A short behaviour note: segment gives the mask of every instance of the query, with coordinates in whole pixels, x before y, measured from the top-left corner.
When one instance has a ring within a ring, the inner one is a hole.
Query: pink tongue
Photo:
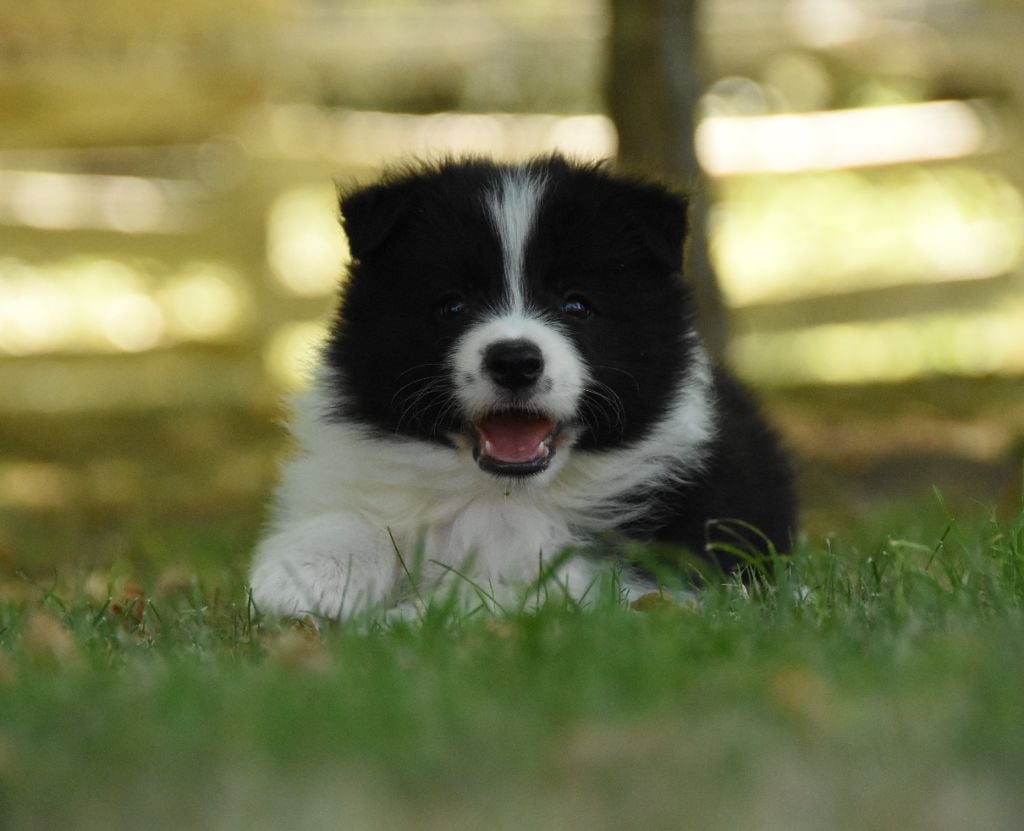
[[[484,454],[503,462],[519,463],[532,461],[544,455],[544,450],[538,447],[555,430],[555,423],[551,420],[543,417],[524,414],[502,414],[487,417],[476,425],[480,435],[481,450]]]

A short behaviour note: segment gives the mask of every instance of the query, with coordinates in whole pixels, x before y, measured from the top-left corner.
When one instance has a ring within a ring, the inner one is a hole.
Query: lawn
[[[956,519],[936,497],[920,510],[941,520],[911,540],[863,526],[826,540],[807,540],[773,584],[717,580],[692,603],[650,602],[634,610],[617,601],[612,583],[597,588],[587,609],[555,599],[536,612],[430,607],[418,623],[371,618],[322,630],[261,619],[247,601],[241,563],[228,564],[215,553],[227,545],[223,523],[204,527],[198,518],[117,538],[122,549],[152,554],[114,566],[83,562],[63,570],[7,570],[0,607],[0,828],[685,829],[1018,829],[1024,812],[1024,513],[997,521],[982,512]],[[190,551],[187,564],[173,562],[173,549]]]

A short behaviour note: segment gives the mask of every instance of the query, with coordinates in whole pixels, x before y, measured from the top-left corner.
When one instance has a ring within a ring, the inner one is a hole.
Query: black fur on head
[[[341,207],[352,256],[347,282],[324,356],[338,382],[337,416],[387,434],[407,435],[445,443],[465,425],[454,395],[449,357],[464,333],[501,310],[507,291],[502,245],[487,198],[510,171],[525,172],[542,185],[523,258],[527,312],[567,337],[584,363],[590,380],[580,404],[581,447],[605,448],[641,438],[670,404],[670,397],[687,375],[694,347],[691,299],[681,277],[687,206],[685,200],[656,185],[614,175],[601,165],[571,163],[556,155],[520,166],[504,166],[478,160],[456,161],[400,171],[371,186],[342,196]],[[459,314],[450,314],[453,301],[463,305]],[[588,314],[577,313],[582,302]]]

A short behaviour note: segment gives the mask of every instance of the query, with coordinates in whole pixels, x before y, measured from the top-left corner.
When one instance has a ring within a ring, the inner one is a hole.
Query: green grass
[[[587,611],[555,600],[536,612],[473,613],[434,606],[420,623],[393,623],[371,618],[320,632],[254,617],[238,574],[212,568],[198,575],[167,568],[6,580],[0,609],[0,828],[681,829],[1017,829],[1024,811],[1024,515],[1009,523],[952,521],[927,539],[807,543],[773,585],[724,582],[701,592],[699,606],[653,603],[640,612],[615,601],[607,585]]]

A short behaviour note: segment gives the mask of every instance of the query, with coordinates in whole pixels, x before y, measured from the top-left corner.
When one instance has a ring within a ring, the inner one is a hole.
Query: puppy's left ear
[[[628,196],[621,201],[626,209],[628,218],[634,223],[654,255],[674,272],[682,271],[683,247],[688,227],[688,203],[686,199],[659,185],[643,182],[630,181],[623,184],[628,190]]]
[[[342,224],[347,236],[353,260],[363,260],[381,246],[402,222],[409,213],[415,187],[409,179],[374,185],[345,194],[339,193]]]

